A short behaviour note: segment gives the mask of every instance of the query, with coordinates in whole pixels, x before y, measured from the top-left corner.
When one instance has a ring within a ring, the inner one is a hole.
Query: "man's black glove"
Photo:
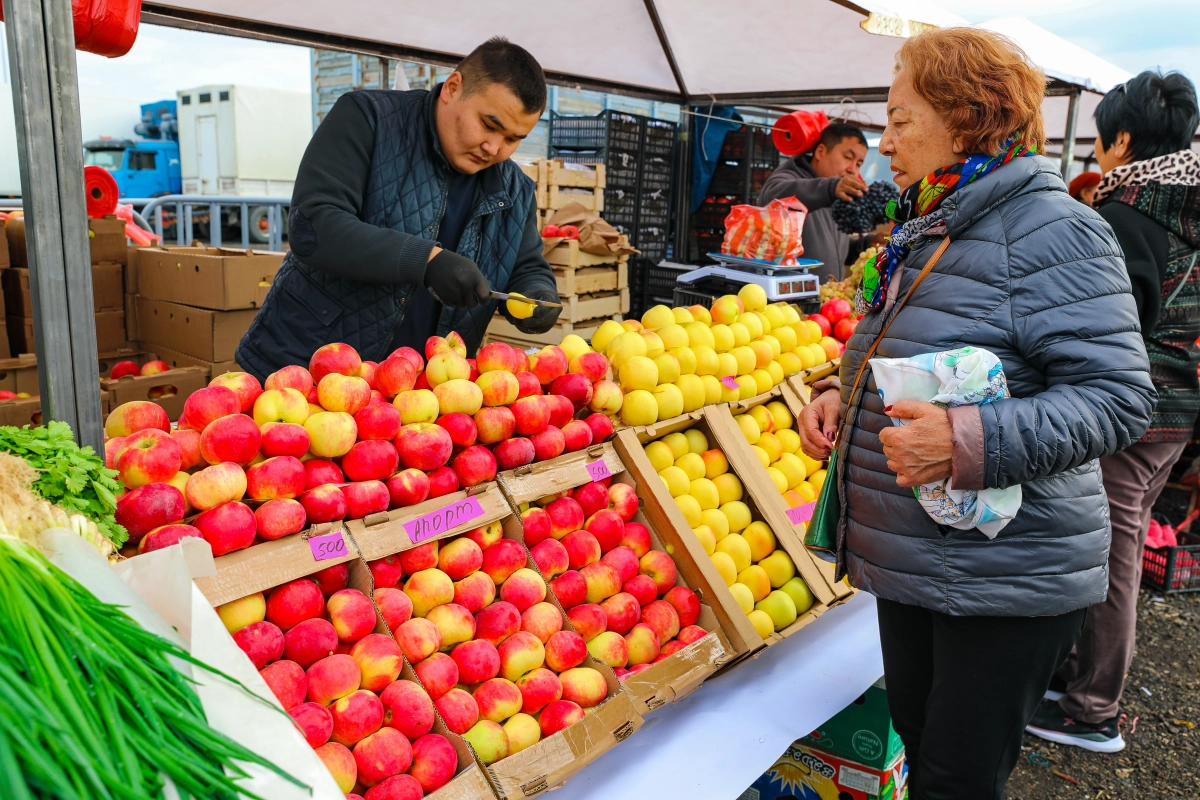
[[[540,334],[548,332],[555,324],[562,309],[558,307],[550,307],[535,305],[535,311],[529,318],[521,320],[514,320],[515,327],[522,332],[532,334]],[[556,291],[548,289],[536,289],[526,293],[526,297],[553,302],[561,302]]]
[[[435,298],[447,306],[455,308],[474,308],[489,299],[490,288],[487,280],[472,260],[446,249],[443,249],[428,262],[425,274],[425,286]]]

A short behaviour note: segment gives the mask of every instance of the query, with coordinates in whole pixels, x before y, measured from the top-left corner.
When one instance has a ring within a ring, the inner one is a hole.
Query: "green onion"
[[[307,786],[262,757],[209,727],[191,680],[171,664],[182,662],[242,684],[196,659],[179,646],[144,629],[118,607],[102,602],[32,547],[12,537],[0,537],[0,707],[0,797],[13,800],[60,798],[64,800],[137,800],[161,798],[165,779],[171,779],[182,797],[225,800],[256,796],[239,787],[236,779],[247,777],[243,764],[258,764],[303,789]]]

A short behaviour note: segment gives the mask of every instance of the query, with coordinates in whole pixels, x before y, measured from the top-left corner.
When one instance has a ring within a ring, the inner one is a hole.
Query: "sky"
[[[1134,74],[1149,68],[1181,71],[1195,82],[1200,80],[1200,2],[1192,0],[1042,0],[1032,3],[1021,3],[1010,10],[999,8],[995,0],[937,0],[939,5],[973,22],[982,22],[1000,16],[1019,15]]]

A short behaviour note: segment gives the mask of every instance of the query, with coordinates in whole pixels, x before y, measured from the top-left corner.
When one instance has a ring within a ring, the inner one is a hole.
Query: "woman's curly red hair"
[[[1045,91],[1046,76],[1014,42],[1004,36],[978,29],[961,27],[932,30],[907,39],[896,55],[896,72],[904,71],[916,92],[930,103],[955,135],[961,137],[967,153],[994,154],[1000,152],[1009,138],[1032,145],[1040,153],[1044,151],[1045,135],[1041,106]]]

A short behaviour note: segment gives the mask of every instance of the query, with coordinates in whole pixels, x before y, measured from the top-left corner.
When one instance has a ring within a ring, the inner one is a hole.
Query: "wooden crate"
[[[580,249],[578,240],[565,239],[544,255],[547,262],[553,266],[561,266],[574,268],[624,263],[628,262],[628,255],[617,256],[610,254],[597,254],[584,251]],[[628,244],[628,237],[622,234],[619,238],[620,244]]]
[[[577,323],[588,320],[611,318],[628,312],[630,307],[630,294],[628,288],[613,292],[594,294],[559,296],[564,308],[559,317],[560,322]]]
[[[554,267],[557,291],[561,297],[627,290],[628,286],[627,264],[623,262],[616,265],[578,268],[564,267]]]
[[[602,164],[589,164],[566,166],[559,160],[545,160],[540,163],[539,183],[567,187],[592,188],[606,189],[606,167]],[[587,166],[587,171],[573,167]]]
[[[578,203],[586,209],[599,213],[604,211],[604,188],[594,188],[588,194],[577,187],[562,187],[555,185],[539,185],[537,193],[538,209],[556,210],[572,203]]]
[[[484,344],[493,341],[501,341],[527,349],[532,347],[539,348],[548,345],[559,345],[565,335],[572,333],[590,341],[592,335],[604,320],[596,319],[575,323],[560,320],[551,330],[544,334],[528,334],[520,331],[498,312],[489,325],[483,341]],[[611,319],[620,321],[621,315],[614,315]]]

